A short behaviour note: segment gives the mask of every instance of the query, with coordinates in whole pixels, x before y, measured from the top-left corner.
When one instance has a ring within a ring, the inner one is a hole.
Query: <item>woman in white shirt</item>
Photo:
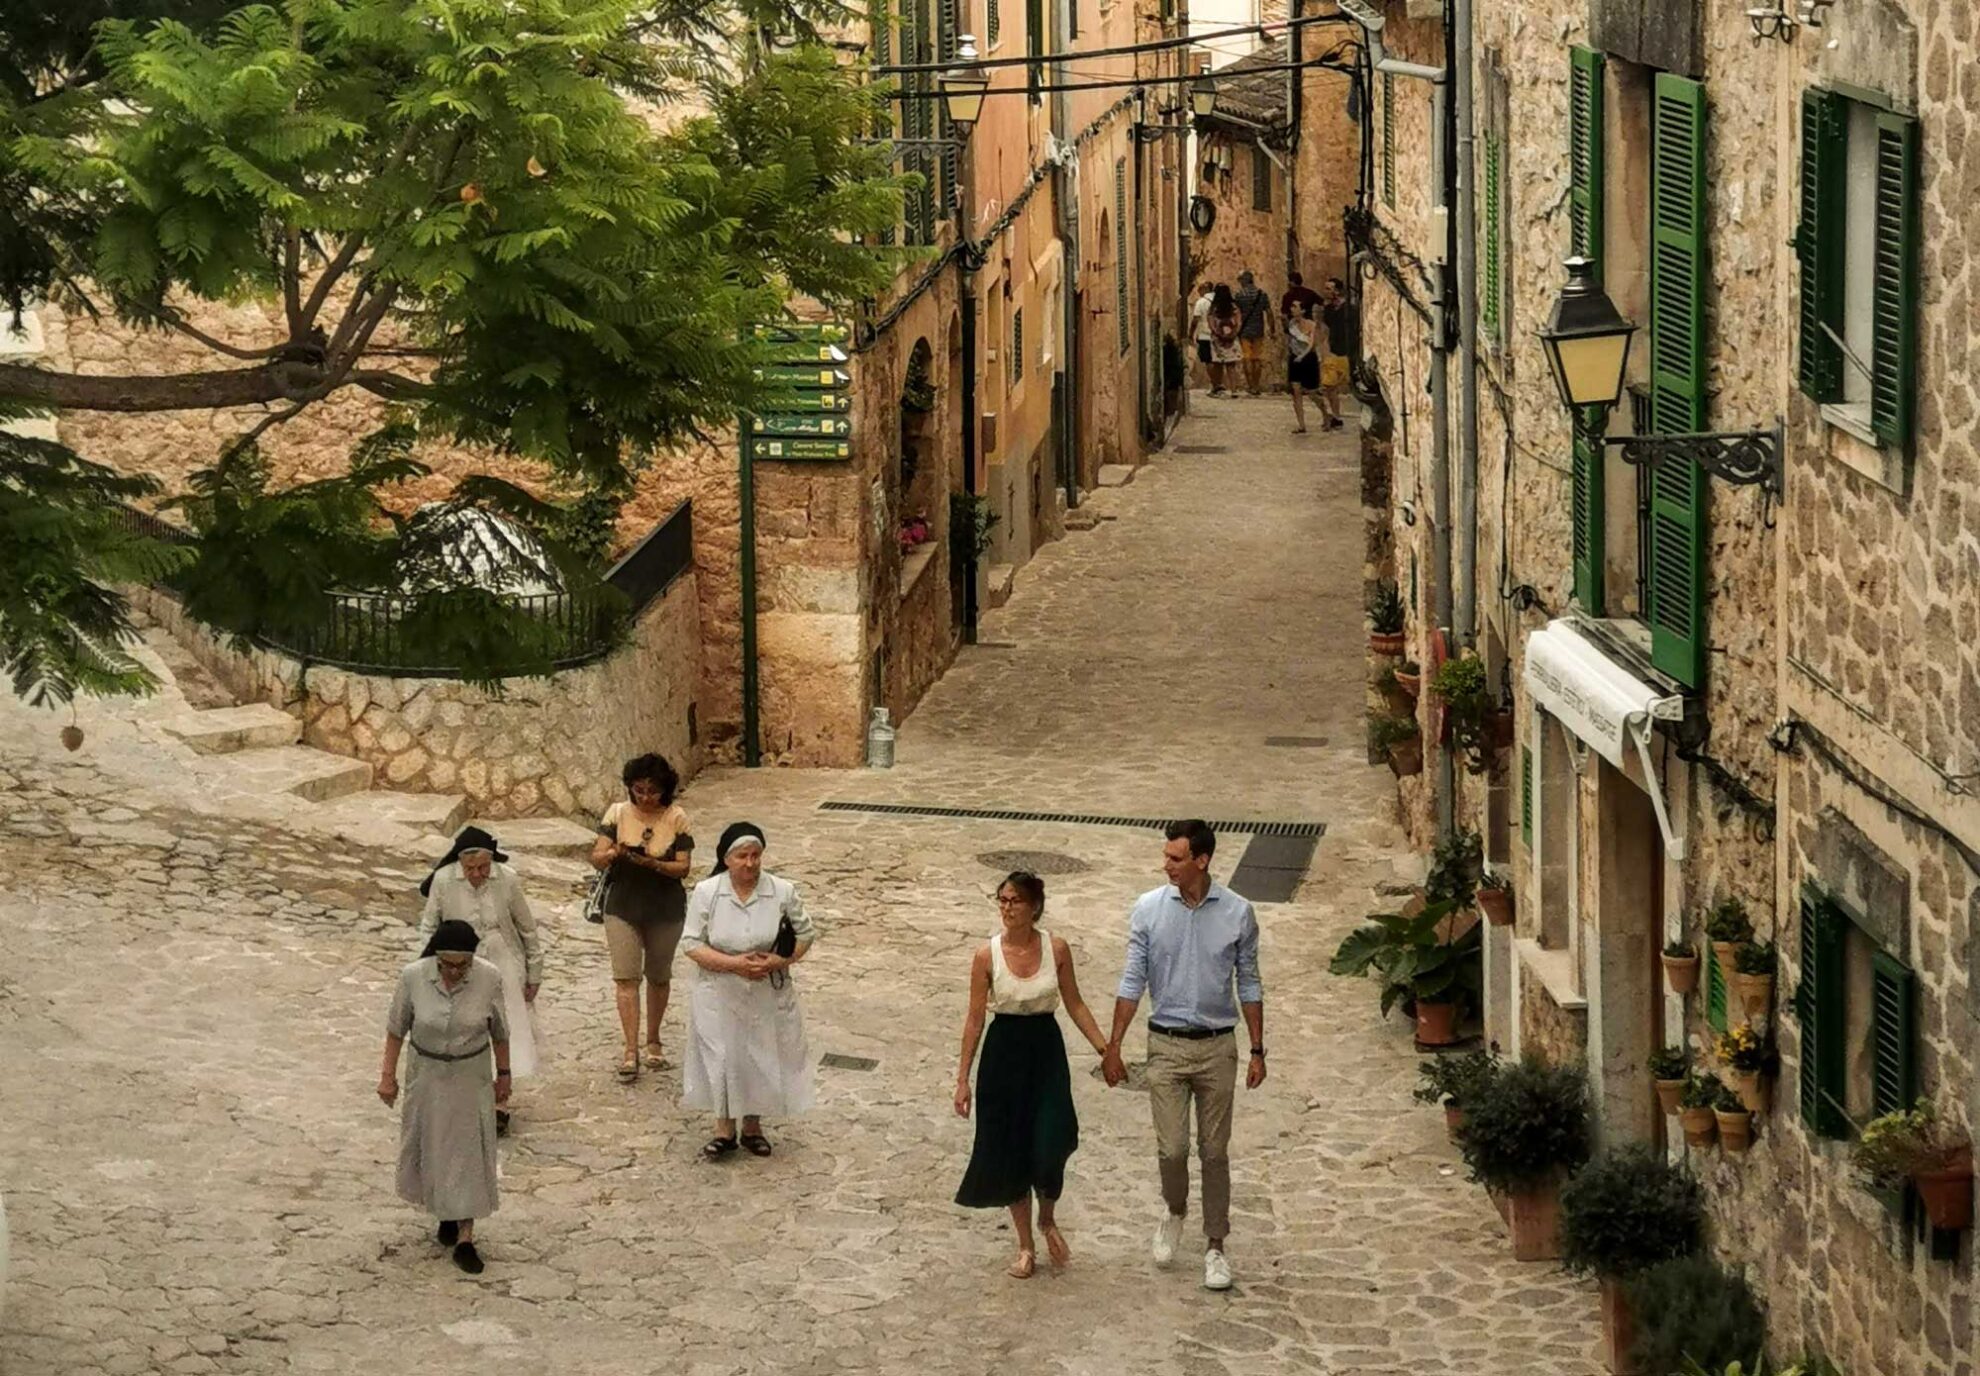
[[[1071,1252],[1055,1221],[1067,1161],[1079,1142],[1064,1041],[1054,1013],[1060,1004],[1095,1051],[1104,1052],[1107,1042],[1078,989],[1068,942],[1036,926],[1044,905],[1044,885],[1036,875],[1021,870],[1008,875],[996,893],[1003,929],[974,954],[954,1104],[957,1115],[968,1117],[973,1106],[969,1072],[981,1036],[983,1053],[976,1080],[974,1149],[955,1201],[967,1207],[1009,1209],[1019,1250],[1007,1273],[1017,1279],[1029,1278],[1036,1268],[1031,1215],[1035,1196],[1039,1225],[1055,1267],[1067,1264]],[[995,1013],[987,1037],[982,1037],[986,1010]]]
[[[690,1027],[683,1075],[684,1105],[713,1113],[716,1133],[701,1151],[708,1160],[723,1159],[740,1147],[757,1156],[769,1156],[773,1147],[761,1129],[764,1115],[786,1116],[807,1110],[814,1102],[813,1074],[797,993],[789,971],[807,955],[817,933],[794,884],[762,869],[765,834],[752,823],[737,822],[723,832],[717,847],[717,869],[692,891],[679,950],[698,968],[690,998]]]

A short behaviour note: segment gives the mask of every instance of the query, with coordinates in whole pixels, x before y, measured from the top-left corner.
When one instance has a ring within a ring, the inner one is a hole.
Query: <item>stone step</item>
[[[534,818],[476,819],[471,823],[495,836],[504,852],[578,859],[588,856],[596,836],[595,829],[566,818]]]
[[[209,755],[231,754],[245,750],[293,745],[300,739],[301,724],[288,714],[266,703],[253,704],[199,711],[161,722],[161,728],[199,753]]]
[[[357,825],[383,822],[411,828],[417,831],[451,837],[463,824],[468,812],[468,799],[464,794],[440,794],[374,790],[341,798],[325,804],[319,811],[319,818],[333,826]]]
[[[324,802],[369,790],[374,768],[366,762],[300,745],[245,750],[227,757],[229,776],[263,792],[287,792],[314,802]]]
[[[1100,487],[1109,488],[1125,486],[1134,480],[1136,473],[1136,466],[1123,464],[1105,464],[1098,469],[1097,480]]]

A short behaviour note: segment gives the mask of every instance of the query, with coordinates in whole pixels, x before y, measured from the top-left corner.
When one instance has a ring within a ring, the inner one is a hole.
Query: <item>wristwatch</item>
[[[1263,1059],[1266,1055],[1265,1048],[1261,1045],[1252,1047],[1250,1053],[1252,1057]]]

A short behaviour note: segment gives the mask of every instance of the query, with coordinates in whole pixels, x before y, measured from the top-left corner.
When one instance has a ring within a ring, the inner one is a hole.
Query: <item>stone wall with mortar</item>
[[[1362,131],[1371,116],[1363,110],[1358,121],[1349,117],[1348,107],[1351,79],[1347,74],[1313,66],[1301,73],[1301,113],[1294,167],[1291,225],[1296,267],[1317,291],[1326,275],[1347,278],[1348,263],[1342,214],[1355,204],[1359,179]],[[1334,45],[1348,30],[1314,25],[1303,32],[1303,56],[1309,60]],[[1311,15],[1336,9],[1331,3],[1303,5],[1302,14]]]
[[[143,606],[242,702],[264,701],[300,719],[303,744],[373,763],[377,786],[399,791],[466,795],[473,816],[596,815],[620,796],[619,770],[626,758],[652,750],[665,755],[687,779],[700,767],[705,753],[692,741],[698,661],[697,592],[692,575],[679,580],[637,618],[626,644],[605,659],[542,679],[508,679],[499,694],[451,679],[385,677],[299,663],[258,646],[238,651],[223,637],[186,617],[173,600],[149,591],[137,594]]]

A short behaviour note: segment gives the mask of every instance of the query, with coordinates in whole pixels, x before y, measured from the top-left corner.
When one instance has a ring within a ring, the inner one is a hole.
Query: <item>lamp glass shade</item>
[[[1573,411],[1592,406],[1611,407],[1621,399],[1634,324],[1622,317],[1594,277],[1593,263],[1577,256],[1567,261],[1569,278],[1540,334],[1563,406]]]
[[[1210,116],[1214,111],[1216,100],[1216,87],[1214,82],[1206,77],[1191,82],[1190,95],[1193,113],[1198,118]]]
[[[979,59],[972,35],[960,35],[955,56],[957,65],[942,73],[939,81],[950,123],[965,132],[976,123],[980,116],[989,81],[989,73],[972,65]]]

